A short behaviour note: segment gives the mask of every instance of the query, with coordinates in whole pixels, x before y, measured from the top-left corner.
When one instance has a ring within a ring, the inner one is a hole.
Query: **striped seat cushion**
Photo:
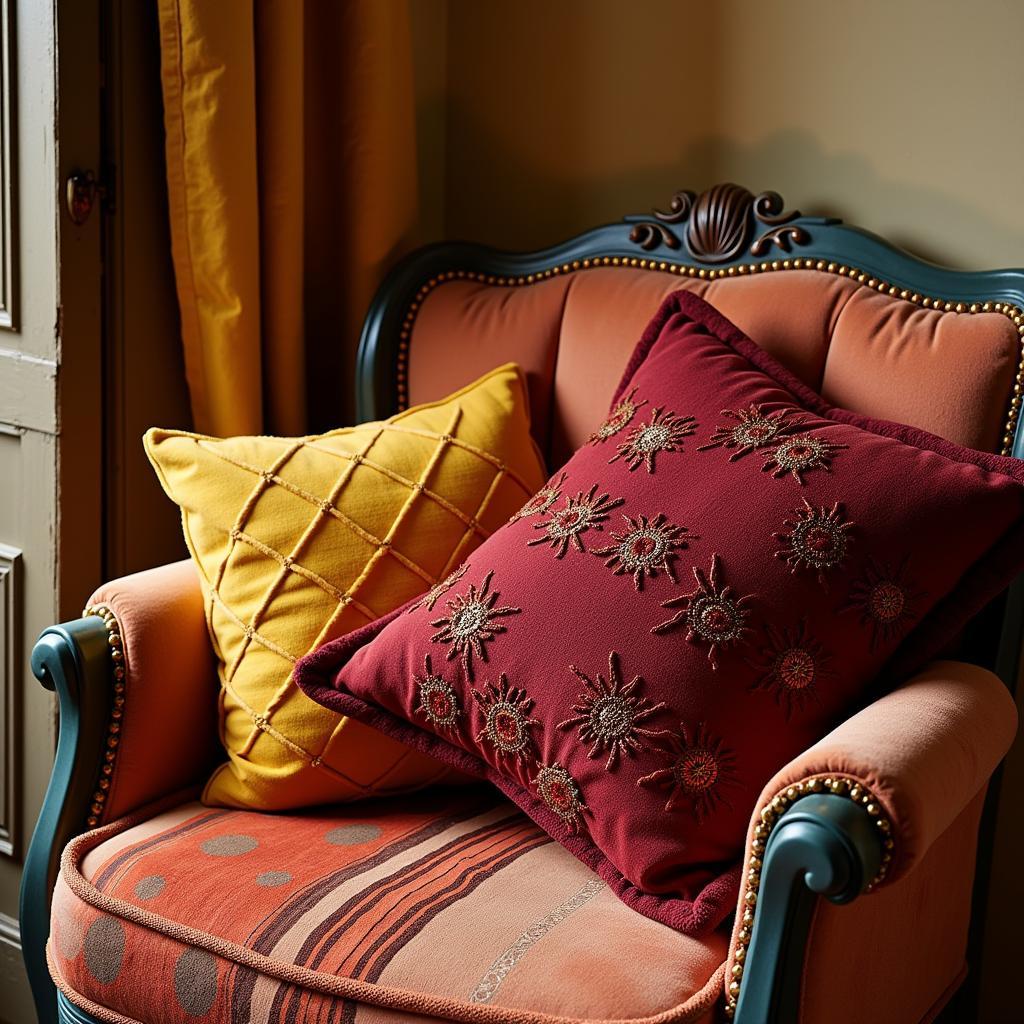
[[[702,940],[686,937],[627,908],[600,879],[492,790],[438,790],[400,799],[283,815],[209,808],[190,802],[143,819],[124,819],[78,838],[67,849],[54,896],[49,959],[55,980],[73,1002],[102,1020],[159,1022],[373,1022],[441,1020],[484,1022],[695,1021],[708,1019],[720,995],[728,937],[722,931]]]

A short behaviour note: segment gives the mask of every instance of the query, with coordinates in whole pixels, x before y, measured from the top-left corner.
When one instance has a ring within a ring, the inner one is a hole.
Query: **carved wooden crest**
[[[651,220],[637,219],[630,233],[630,240],[648,252],[664,245],[671,249],[680,249],[684,244],[692,259],[709,264],[727,263],[747,252],[756,258],[767,254],[773,245],[788,252],[792,245],[805,245],[810,242],[810,234],[801,226],[790,223],[800,216],[799,211],[785,211],[782,197],[771,190],[756,195],[740,186],[726,182],[712,187],[699,196],[688,190],[676,192],[667,211],[655,209]]]

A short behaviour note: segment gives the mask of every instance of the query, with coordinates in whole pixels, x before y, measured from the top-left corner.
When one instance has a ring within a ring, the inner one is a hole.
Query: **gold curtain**
[[[296,434],[343,424],[352,416],[352,369],[359,327],[375,287],[396,256],[413,244],[417,207],[413,75],[408,0],[158,0],[171,235],[187,375],[196,430],[221,436],[250,433]]]

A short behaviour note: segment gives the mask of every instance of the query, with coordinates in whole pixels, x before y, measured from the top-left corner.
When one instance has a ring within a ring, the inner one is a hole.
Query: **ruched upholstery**
[[[664,297],[682,286],[700,294],[828,401],[876,417],[910,423],[972,448],[995,451],[1000,444],[1019,356],[1018,337],[1013,323],[1000,313],[938,312],[824,271],[793,270],[707,281],[635,268],[603,267],[572,272],[520,287],[494,286],[458,279],[438,285],[424,300],[413,324],[409,354],[409,397],[413,404],[437,398],[510,358],[525,367],[530,383],[534,430],[553,467],[562,463],[600,421],[623,368],[644,327]]]

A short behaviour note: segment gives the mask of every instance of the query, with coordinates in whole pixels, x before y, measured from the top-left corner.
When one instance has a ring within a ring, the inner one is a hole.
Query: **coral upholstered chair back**
[[[930,309],[835,272],[801,269],[783,273],[738,273],[709,280],[656,269],[605,265],[558,274],[526,286],[502,286],[461,279],[440,283],[424,298],[411,328],[408,353],[408,400],[413,404],[438,398],[508,358],[518,361],[529,373],[536,436],[554,468],[576,448],[604,418],[611,394],[644,327],[666,295],[682,286],[702,296],[831,403],[873,416],[910,423],[965,445],[991,451],[1001,450],[1021,350],[1016,327],[1008,317],[995,311],[967,315]]]
[[[964,274],[926,264],[868,234],[833,221],[784,212],[782,198],[771,192],[756,197],[736,185],[719,185],[699,196],[677,192],[669,210],[596,229],[548,251],[512,255],[467,244],[440,244],[413,253],[385,282],[368,317],[361,342],[358,385],[361,418],[385,416],[405,406],[439,398],[508,359],[518,361],[528,373],[535,435],[553,471],[603,418],[615,385],[644,327],[665,296],[682,286],[704,297],[829,402],[869,415],[919,426],[961,444],[988,451],[1024,455],[1018,420],[1024,328],[1024,270]],[[1005,643],[1000,672],[1016,679],[1021,624],[1017,621]]]

